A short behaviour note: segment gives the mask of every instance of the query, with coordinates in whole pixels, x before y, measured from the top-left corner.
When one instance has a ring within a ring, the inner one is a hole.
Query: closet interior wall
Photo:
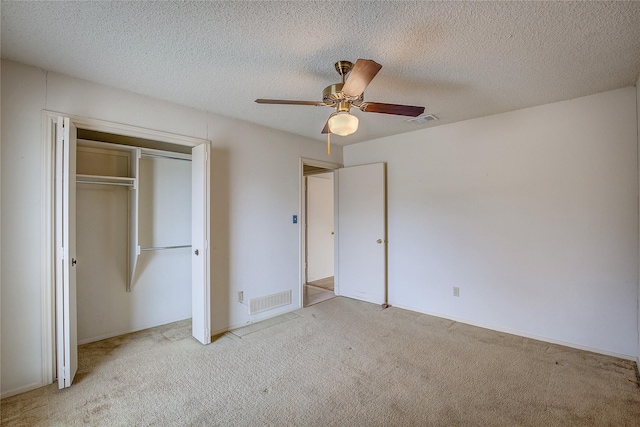
[[[135,177],[136,147],[78,140],[76,172],[83,177],[77,181],[76,217],[78,262],[77,269],[78,343],[82,344],[144,329],[191,317],[191,260],[189,247],[191,239],[191,161],[141,156]],[[142,250],[137,258],[133,282],[129,275],[131,240],[130,223],[133,219],[138,221],[137,241]],[[133,178],[131,186],[79,182],[91,181],[90,176],[96,175],[104,177]],[[130,194],[134,187],[138,189],[138,212],[132,217]],[[163,250],[143,249],[186,245],[182,248]]]

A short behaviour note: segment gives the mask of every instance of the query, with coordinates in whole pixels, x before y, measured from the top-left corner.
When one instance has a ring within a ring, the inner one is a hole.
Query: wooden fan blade
[[[325,102],[309,101],[283,100],[267,99],[256,99],[255,102],[261,104],[268,104],[291,105],[299,105],[320,106],[326,106]]]
[[[358,107],[361,111],[368,112],[380,113],[397,115],[414,117],[418,116],[424,112],[425,107],[403,105],[382,103],[370,102],[364,102]]]
[[[342,89],[343,93],[348,96],[356,97],[362,94],[366,88],[382,67],[381,65],[372,60],[358,59],[350,73]]]

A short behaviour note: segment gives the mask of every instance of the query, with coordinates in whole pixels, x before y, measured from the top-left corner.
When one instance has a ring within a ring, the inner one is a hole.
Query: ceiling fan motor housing
[[[335,63],[335,68],[339,75],[341,76],[342,82],[333,84],[327,87],[323,91],[323,102],[329,106],[338,106],[338,111],[349,111],[349,107],[348,103],[356,103],[356,106],[363,101],[363,93],[356,97],[351,96],[347,96],[342,92],[345,82],[346,75],[353,69],[353,62],[343,60]]]
[[[343,94],[342,89],[344,85],[343,83],[336,83],[326,87],[323,91],[323,102],[329,106],[336,106],[336,104],[347,101],[357,104],[363,101],[363,94],[361,94],[357,97],[347,97]]]

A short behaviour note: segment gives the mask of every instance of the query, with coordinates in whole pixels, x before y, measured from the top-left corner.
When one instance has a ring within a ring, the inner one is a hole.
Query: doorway
[[[339,165],[307,160],[303,160],[302,169],[302,192],[301,239],[302,243],[301,294],[301,306],[305,307],[336,297],[335,278],[335,242],[334,219],[335,215],[334,202],[335,197],[334,184],[334,171]]]
[[[334,188],[333,171],[324,171],[305,176],[306,190],[306,229],[306,283],[304,291],[304,298],[305,306],[312,305],[334,297]]]
[[[139,159],[136,141],[125,140],[118,144],[86,139],[83,131],[79,128],[76,152],[76,248],[77,338],[80,345],[172,322],[191,318],[191,154],[172,151],[141,149]],[[137,222],[136,237],[129,229]],[[135,218],[131,211],[137,207]],[[132,173],[134,163],[137,174]],[[135,255],[135,265],[131,265]]]
[[[301,158],[300,175],[301,192],[300,217],[300,307],[306,306],[304,295],[307,285],[307,243],[306,204],[307,198],[305,175],[310,176],[315,174],[332,173],[334,184],[333,229],[334,249],[334,295],[347,297],[387,306],[387,242],[386,219],[386,163],[375,163],[346,167],[337,164]]]

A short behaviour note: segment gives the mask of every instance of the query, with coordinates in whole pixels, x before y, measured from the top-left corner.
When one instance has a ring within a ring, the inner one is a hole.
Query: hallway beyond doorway
[[[305,307],[319,303],[335,297],[335,294],[333,290],[333,277],[331,277],[312,282],[304,285],[304,305]],[[321,284],[324,286],[317,286]],[[327,289],[329,287],[332,289]]]
[[[324,289],[330,291],[334,291],[334,276],[329,277],[309,282],[306,284],[316,287]]]

